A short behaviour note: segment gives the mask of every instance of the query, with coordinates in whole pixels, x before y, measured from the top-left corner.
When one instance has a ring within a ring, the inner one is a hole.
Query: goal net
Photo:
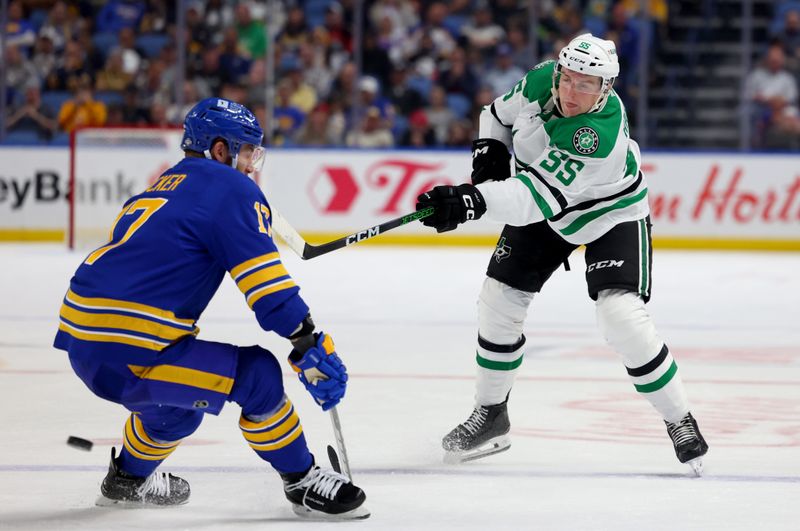
[[[180,146],[183,130],[179,128],[151,128],[107,127],[78,129],[72,133],[70,145],[70,181],[69,214],[67,241],[70,248],[86,249],[97,247],[108,242],[110,229],[123,204],[129,197],[141,193],[166,170],[178,162],[183,156]]]

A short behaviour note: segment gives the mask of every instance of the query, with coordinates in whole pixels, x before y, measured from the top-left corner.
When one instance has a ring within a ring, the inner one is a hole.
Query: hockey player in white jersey
[[[641,158],[637,143],[630,138],[624,105],[611,86],[620,71],[614,43],[586,34],[574,38],[560,53],[557,61],[546,61],[533,68],[510,91],[485,107],[480,116],[479,139],[474,141],[472,184],[439,186],[419,196],[417,208],[435,207],[434,215],[422,221],[442,233],[483,215],[506,224],[490,263],[479,299],[476,402],[472,415],[443,438],[446,460],[457,462],[480,458],[510,448],[507,400],[523,357],[524,345],[523,324],[535,293],[579,245],[585,245],[586,280],[590,297],[596,302],[597,321],[609,345],[620,354],[634,387],[662,415],[679,461],[690,464],[699,476],[708,447],[693,418],[675,360],[658,333],[644,305],[650,299],[652,254],[647,184],[640,170]],[[515,171],[511,172],[509,148],[513,148]]]

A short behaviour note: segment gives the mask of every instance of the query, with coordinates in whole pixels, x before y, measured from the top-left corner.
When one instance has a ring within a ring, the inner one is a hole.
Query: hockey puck
[[[86,451],[91,451],[94,443],[89,440],[74,436],[69,436],[67,442],[69,446]]]

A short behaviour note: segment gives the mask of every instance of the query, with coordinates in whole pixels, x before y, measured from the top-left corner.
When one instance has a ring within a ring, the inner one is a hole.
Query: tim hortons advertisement
[[[800,249],[800,156],[786,155],[681,154],[645,153],[642,168],[649,182],[654,238],[662,244],[683,246]],[[273,208],[281,212],[299,232],[324,237],[338,237],[414,211],[416,195],[436,185],[465,182],[469,177],[471,162],[469,151],[417,151],[281,150],[270,150],[259,182]],[[67,194],[69,155],[66,149],[0,147],[0,238],[14,239],[26,233],[62,234],[67,225]],[[109,149],[91,154],[91,175],[78,184],[78,216],[82,219],[96,219],[99,225],[107,225],[127,197],[144,189],[165,166],[149,167],[143,148],[124,156]],[[380,237],[399,241],[488,242],[498,234],[500,226],[483,220],[463,226],[453,233],[433,238],[433,232],[416,222]]]

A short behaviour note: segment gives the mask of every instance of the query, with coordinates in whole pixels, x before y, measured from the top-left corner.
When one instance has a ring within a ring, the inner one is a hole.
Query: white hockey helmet
[[[616,78],[619,74],[619,64],[615,44],[611,41],[598,38],[589,33],[578,36],[572,40],[560,51],[556,67],[553,74],[553,80],[552,91],[555,104],[559,111],[563,114],[558,95],[558,84],[562,69],[566,68],[575,72],[599,77],[603,80],[597,101],[588,112],[597,112],[603,107],[610,93],[611,88]]]

